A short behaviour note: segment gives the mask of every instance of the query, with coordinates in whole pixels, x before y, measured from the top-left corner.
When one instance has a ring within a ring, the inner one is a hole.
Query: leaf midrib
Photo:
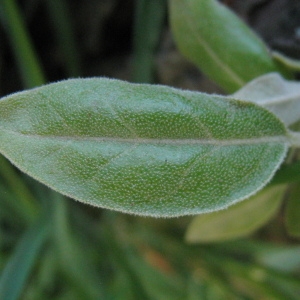
[[[288,136],[283,135],[271,136],[258,137],[241,139],[230,139],[226,140],[216,139],[175,139],[143,138],[139,137],[135,138],[109,137],[82,136],[52,135],[30,134],[26,133],[26,134],[1,128],[0,129],[2,131],[4,131],[10,134],[17,135],[24,137],[42,139],[50,139],[66,141],[74,140],[75,141],[83,141],[106,142],[118,143],[141,144],[171,145],[207,145],[224,146],[247,145],[259,144],[270,143],[278,143],[285,144],[289,143]]]
[[[223,61],[219,56],[213,49],[203,38],[199,33],[200,33],[200,31],[196,31],[194,25],[193,27],[193,23],[195,24],[194,18],[194,14],[190,14],[190,19],[188,16],[187,21],[187,23],[189,27],[191,33],[193,33],[195,37],[198,41],[203,47],[207,53],[219,66],[224,72],[228,74],[228,75],[233,81],[234,82],[241,87],[245,85],[245,81],[231,68],[226,64]],[[191,4],[187,1],[187,6],[189,6],[189,9],[192,10]]]

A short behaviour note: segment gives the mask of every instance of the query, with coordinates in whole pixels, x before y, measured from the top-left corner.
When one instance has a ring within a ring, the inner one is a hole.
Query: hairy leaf
[[[296,81],[289,81],[284,79],[277,73],[271,73],[262,76],[255,79],[231,96],[232,97],[242,100],[254,102],[266,108],[275,114],[288,126],[300,120],[300,83]]]
[[[135,84],[109,79],[94,78],[90,79],[73,79],[14,94],[0,100],[0,152],[19,168],[33,177],[63,194],[92,205],[140,215],[159,216],[167,217],[202,213],[218,210],[248,197],[264,186],[271,178],[285,156],[289,140],[285,126],[272,113],[254,104],[196,92],[184,91],[162,86],[154,86],[143,84]]]
[[[233,92],[240,88],[249,81],[263,74],[276,71],[275,65],[264,43],[238,17],[217,0],[169,0],[170,4],[170,17],[171,25],[175,40],[181,52],[213,80],[229,92]]]
[[[188,228],[186,234],[186,240],[193,243],[206,242],[217,242],[242,237],[247,235],[253,232],[262,226],[270,220],[278,210],[281,203],[283,195],[286,189],[285,185],[276,186],[270,187],[261,191],[257,194],[244,201],[237,204],[226,209],[208,214],[200,215],[194,218]]]

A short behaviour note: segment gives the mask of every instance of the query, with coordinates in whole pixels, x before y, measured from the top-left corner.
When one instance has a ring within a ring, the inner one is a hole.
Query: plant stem
[[[294,59],[286,56],[276,51],[274,51],[271,53],[274,60],[278,62],[292,71],[299,72],[300,70],[300,60]]]

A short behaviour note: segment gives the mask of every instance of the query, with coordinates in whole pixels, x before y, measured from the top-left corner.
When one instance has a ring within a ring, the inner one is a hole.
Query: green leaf
[[[273,245],[272,247],[268,247],[268,249],[262,250],[255,255],[255,259],[261,264],[275,270],[288,273],[288,272],[293,273],[298,271],[300,267],[300,246],[294,245],[290,246],[286,246],[281,245],[276,247]],[[299,284],[300,286],[300,281]]]
[[[300,120],[300,83],[296,81],[289,81],[284,79],[277,73],[270,73],[255,79],[231,96],[237,99],[254,102],[268,109],[276,115],[288,126]]]
[[[291,188],[289,192],[289,196],[286,208],[285,215],[286,224],[286,228],[289,234],[294,237],[300,238],[300,189],[299,184],[294,184]]]
[[[169,87],[130,83],[102,78],[73,79],[14,94],[0,100],[0,152],[19,168],[41,182],[66,195],[92,205],[140,215],[172,217],[213,211],[224,208],[248,197],[264,186],[271,178],[285,157],[290,138],[284,125],[270,112],[254,104],[230,99],[224,97],[174,89]]]
[[[193,219],[186,232],[186,240],[193,243],[200,242],[217,242],[242,237],[248,235],[256,230],[269,221],[274,215],[277,212],[282,200],[286,187],[285,185],[281,185],[265,189],[249,199],[239,203],[224,210],[198,216]]]
[[[216,0],[170,0],[170,15],[171,25],[175,40],[181,52],[190,60],[194,63],[206,74],[212,79],[229,92],[235,91],[243,86],[249,81],[263,74],[276,71],[275,65],[265,45],[237,16]]]

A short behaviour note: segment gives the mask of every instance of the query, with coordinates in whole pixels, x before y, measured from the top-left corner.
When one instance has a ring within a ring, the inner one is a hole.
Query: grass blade
[[[133,59],[133,72],[132,77],[133,81],[148,83],[153,81],[153,55],[159,40],[164,18],[166,14],[166,0],[137,0],[136,5],[135,20],[133,50],[134,54]]]
[[[72,26],[71,17],[69,11],[68,2],[64,0],[49,0],[51,1],[46,1],[50,15],[50,20],[52,21],[58,43],[64,59],[65,65],[66,70],[69,76],[79,76],[80,72],[80,60],[79,55]]]
[[[29,36],[27,31],[20,11],[15,1],[16,0],[3,0],[0,2],[2,13],[2,18],[4,26],[7,30],[8,36],[10,39],[13,50],[17,59],[21,74],[24,85],[29,88],[32,87],[42,85],[45,81],[41,67]]]
[[[48,219],[43,216],[26,231],[23,237],[20,241],[10,259],[6,265],[1,276],[0,281],[0,299],[5,300],[14,300],[19,299],[22,292],[29,277],[43,245],[47,237],[48,231]]]

